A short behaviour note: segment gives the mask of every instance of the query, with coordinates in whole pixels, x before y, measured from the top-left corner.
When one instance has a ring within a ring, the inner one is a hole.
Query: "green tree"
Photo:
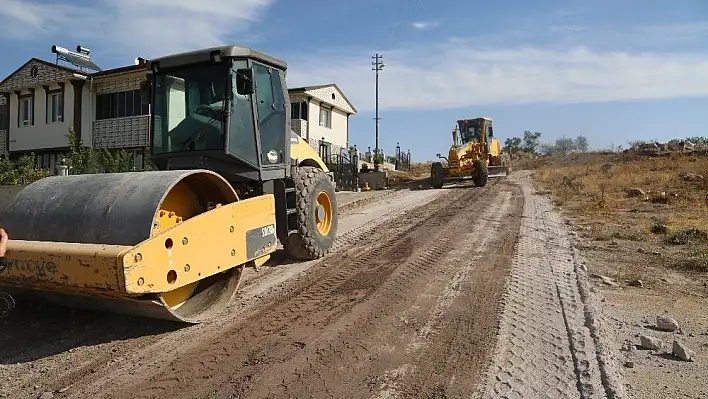
[[[547,156],[551,156],[555,155],[557,151],[556,150],[555,145],[551,143],[544,143],[539,146],[539,153]]]
[[[565,156],[576,150],[576,142],[572,139],[565,136],[557,139],[554,144],[554,149],[556,154],[561,156]]]
[[[70,174],[109,173],[116,173],[132,171],[133,167],[132,159],[132,155],[123,149],[102,149],[98,150],[92,149],[84,145],[83,140],[77,135],[72,126],[68,133],[69,143],[69,151],[68,160],[70,168]]]
[[[525,152],[529,153],[533,153],[537,152],[537,150],[540,144],[540,138],[542,134],[539,132],[532,132],[527,129],[524,133],[522,149]]]
[[[521,148],[523,140],[519,137],[510,137],[505,140],[504,144],[503,151],[512,154],[516,154]]]
[[[587,152],[589,147],[589,143],[587,137],[583,135],[578,135],[575,139],[575,149],[581,152]]]
[[[68,135],[69,143],[69,153],[67,159],[70,170],[69,174],[77,174],[98,173],[100,168],[99,165],[99,161],[94,151],[90,148],[85,146],[81,137],[76,134],[74,128],[70,126]]]
[[[7,185],[18,185],[29,184],[35,181],[52,175],[51,171],[39,169],[36,165],[36,161],[33,154],[31,155],[25,155],[19,158],[17,162],[13,162],[8,159],[4,158],[0,160],[0,184]]]
[[[133,162],[132,155],[123,149],[114,150],[102,149],[97,151],[98,161],[101,167],[101,172],[106,173],[117,173],[129,171],[132,171],[133,167]]]

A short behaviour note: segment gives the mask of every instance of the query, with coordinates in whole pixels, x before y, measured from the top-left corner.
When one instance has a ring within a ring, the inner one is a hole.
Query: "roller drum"
[[[225,204],[237,201],[238,197],[229,183],[218,174],[205,170],[177,170],[59,176],[53,176],[39,180],[25,187],[0,214],[0,221],[12,239],[22,240],[134,246],[155,234],[182,221],[206,211],[217,203]],[[120,313],[189,322],[198,322],[209,312],[225,305],[235,293],[241,278],[241,268],[231,268],[226,271],[168,293],[131,299],[116,292],[116,298],[105,299],[59,292],[36,292],[46,298],[73,307],[108,310]]]

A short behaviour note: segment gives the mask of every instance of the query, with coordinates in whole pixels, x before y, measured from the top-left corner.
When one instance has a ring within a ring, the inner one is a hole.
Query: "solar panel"
[[[101,71],[103,70],[90,60],[90,50],[84,47],[77,46],[77,50],[81,53],[71,51],[65,48],[53,45],[52,50],[53,53],[57,54],[57,63],[60,60],[70,63],[79,68],[84,68],[96,71]]]

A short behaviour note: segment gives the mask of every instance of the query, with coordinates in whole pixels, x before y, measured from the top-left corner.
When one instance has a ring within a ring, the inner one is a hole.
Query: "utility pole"
[[[379,72],[385,66],[381,60],[383,59],[383,55],[377,53],[371,58],[375,60],[371,63],[375,72],[375,129],[376,135],[375,140],[374,165],[374,169],[377,170],[379,169],[379,164],[378,157],[380,152],[379,143],[379,76]]]

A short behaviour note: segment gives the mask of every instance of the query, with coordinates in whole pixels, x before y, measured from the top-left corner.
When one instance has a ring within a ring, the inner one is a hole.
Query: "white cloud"
[[[420,21],[418,22],[412,22],[410,25],[414,28],[420,30],[428,29],[430,28],[434,28],[438,26],[438,23],[434,21]]]
[[[455,39],[442,44],[417,45],[383,52],[385,67],[380,73],[380,108],[417,108],[421,109],[465,107],[487,104],[512,104],[542,102],[565,103],[628,100],[661,99],[694,96],[708,96],[708,55],[685,53],[651,53],[597,52],[581,46],[564,50],[528,47],[524,48],[475,47],[474,40]],[[289,59],[288,83],[292,86],[336,82],[359,110],[371,110],[374,105],[374,73],[367,62],[371,55],[360,51],[350,54],[341,51],[336,53],[319,52],[317,56],[298,54]]]
[[[0,32],[6,37],[38,40],[51,39],[58,35],[104,53],[132,58],[137,56],[152,57],[202,47],[224,44],[225,37],[237,33],[242,33],[275,0],[112,0],[93,0],[82,6],[67,3],[35,0],[0,0]],[[69,44],[55,43],[64,46],[73,47]]]

